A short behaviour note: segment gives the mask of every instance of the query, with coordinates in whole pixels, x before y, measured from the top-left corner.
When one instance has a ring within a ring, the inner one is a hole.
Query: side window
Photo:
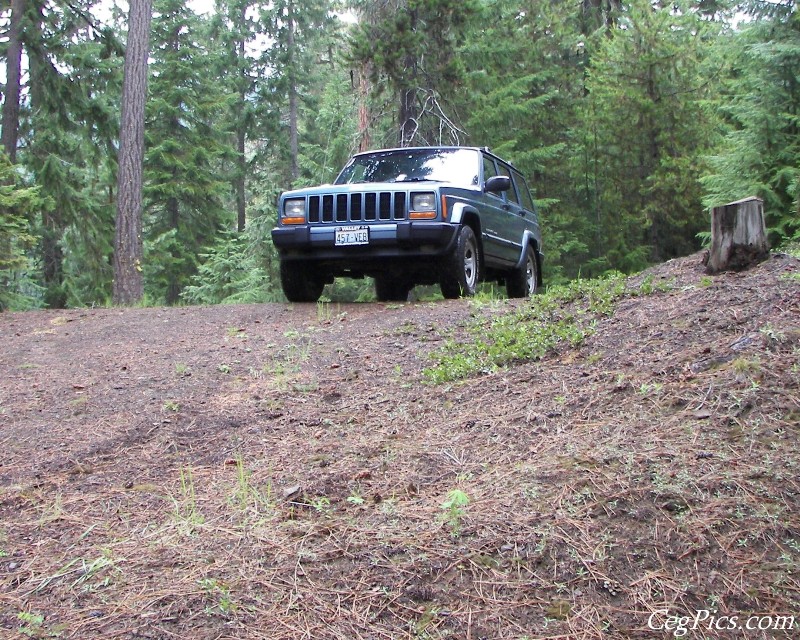
[[[523,208],[531,212],[535,212],[535,207],[529,189],[525,180],[521,174],[514,172],[514,178],[520,198],[520,203]]]
[[[484,181],[488,180],[488,179],[497,175],[497,171],[493,160],[487,156],[483,155],[483,161]]]
[[[484,183],[490,178],[498,175],[494,160],[484,154],[483,159],[483,174]],[[495,197],[502,198],[502,195],[497,193],[489,193],[488,195]]]
[[[506,196],[509,201],[519,205],[519,199],[516,193],[514,182],[510,169],[506,166],[500,164],[500,169],[501,175],[504,175],[510,178],[512,182],[512,187],[506,192]]]

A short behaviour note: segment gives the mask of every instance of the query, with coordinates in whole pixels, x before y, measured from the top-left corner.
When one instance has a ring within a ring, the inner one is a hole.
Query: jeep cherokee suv
[[[425,147],[373,151],[354,155],[331,185],[286,192],[280,195],[278,223],[271,236],[279,253],[281,282],[286,297],[293,302],[317,301],[325,285],[337,277],[374,277],[378,301],[406,300],[413,285],[438,283],[445,298],[473,295],[480,280],[494,280],[505,284],[509,297],[524,297],[533,294],[541,282],[541,236],[536,208],[523,176],[511,165],[485,149],[461,147]]]

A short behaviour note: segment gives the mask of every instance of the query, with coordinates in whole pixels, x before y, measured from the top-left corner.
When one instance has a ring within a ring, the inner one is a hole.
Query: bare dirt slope
[[[397,305],[272,305],[46,312],[0,314],[0,636],[7,638],[527,638],[666,638],[669,615],[690,616],[700,609],[744,621],[795,615],[800,626],[800,281],[798,260],[778,254],[750,271],[706,278],[696,256],[662,265],[628,282],[633,295],[624,298],[582,346],[560,348],[543,359],[459,383],[427,385],[421,372],[446,337],[467,340],[469,324],[512,310],[522,303],[459,301]],[[705,621],[683,637],[798,637],[795,630],[710,631]]]

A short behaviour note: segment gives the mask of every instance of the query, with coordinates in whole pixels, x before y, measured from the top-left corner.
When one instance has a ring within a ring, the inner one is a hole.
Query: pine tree
[[[162,299],[169,305],[178,302],[182,288],[196,271],[202,254],[215,244],[220,231],[229,227],[235,222],[222,203],[228,191],[229,179],[222,171],[222,164],[235,158],[230,133],[219,128],[231,103],[218,80],[207,72],[216,66],[208,63],[211,55],[206,38],[207,22],[187,8],[182,0],[157,0],[153,31],[151,97],[147,105],[145,193],[147,250],[146,271],[148,292],[153,299]]]
[[[64,307],[70,298],[64,263],[72,249],[66,242],[67,230],[101,226],[107,229],[108,205],[101,205],[104,190],[95,187],[109,184],[111,161],[98,159],[108,156],[116,135],[113,110],[109,105],[116,102],[112,95],[104,95],[104,90],[116,75],[118,46],[112,34],[96,25],[84,6],[78,3],[50,8],[29,1],[26,16],[25,40],[30,81],[26,88],[26,108],[21,113],[21,129],[25,143],[19,150],[19,157],[40,188],[41,197],[51,202],[51,206],[43,209],[36,230],[41,239],[37,251],[46,303],[52,307]]]
[[[513,161],[526,177],[539,206],[547,261],[546,276],[550,282],[577,275],[588,252],[588,244],[595,233],[589,217],[583,216],[585,191],[580,180],[575,180],[571,161],[576,145],[571,134],[585,99],[584,84],[586,41],[581,32],[584,8],[577,10],[572,2],[527,3],[516,0],[493,0],[485,2],[460,52],[466,70],[467,124],[470,144],[489,147]]]
[[[698,248],[696,234],[708,225],[701,201],[700,177],[703,168],[697,159],[709,148],[715,123],[707,117],[702,105],[713,89],[714,72],[705,66],[705,40],[714,26],[700,19],[696,12],[681,4],[660,10],[645,0],[637,0],[620,19],[619,25],[602,43],[592,59],[587,85],[589,104],[583,137],[587,155],[591,158],[591,181],[593,185],[599,244],[592,248],[596,256],[602,256],[607,266],[627,271],[643,268],[647,263],[686,254]]]
[[[276,166],[283,167],[282,188],[295,185],[300,178],[300,161],[299,157],[303,122],[309,112],[307,101],[315,94],[317,77],[313,70],[322,55],[328,54],[326,43],[332,28],[331,3],[327,0],[310,0],[300,3],[295,0],[278,0],[262,11],[261,20],[269,26],[268,31],[274,43],[263,55],[262,62],[272,71],[259,88],[259,95],[263,105],[258,114],[260,130],[273,143],[268,152],[275,160]]]
[[[231,177],[236,210],[238,231],[244,231],[247,218],[248,140],[252,137],[256,110],[253,99],[258,81],[267,74],[263,66],[249,51],[258,37],[263,36],[265,26],[255,18],[258,4],[251,0],[217,0],[216,11],[211,20],[209,46],[217,52],[216,58],[218,65],[214,72],[223,82],[231,96],[228,128],[234,133],[236,154],[235,169]]]
[[[28,220],[33,219],[37,211],[46,206],[39,196],[37,188],[24,185],[17,170],[4,153],[0,150],[0,311],[32,308],[38,305],[42,293],[31,277],[32,267],[29,256],[29,250],[37,240],[30,232]]]
[[[152,7],[151,0],[130,0],[129,27],[125,61],[125,74],[122,97],[116,228],[114,248],[114,303],[119,304],[131,304],[140,301],[143,296],[142,261],[143,250],[142,231],[142,200],[145,121],[145,100],[147,93],[148,56]]]
[[[5,152],[12,164],[16,161],[16,157],[19,129],[19,119],[21,88],[21,68],[23,48],[23,21],[26,9],[26,0],[12,0],[8,32],[8,41],[6,55],[6,82],[2,107],[2,132],[0,141]]]
[[[358,26],[351,43],[353,60],[372,69],[372,84],[377,87],[387,83],[392,90],[391,98],[396,106],[396,144],[403,146],[419,144],[457,143],[464,134],[460,121],[450,101],[456,88],[463,82],[463,67],[455,54],[469,20],[478,8],[476,0],[391,0],[366,10],[367,3],[352,3],[366,19]]]
[[[717,103],[727,126],[727,134],[723,146],[708,159],[713,170],[702,181],[708,192],[705,202],[710,207],[754,195],[764,199],[765,214],[773,242],[800,238],[800,14],[794,4],[765,6],[759,3],[754,6],[758,19],[740,32],[730,34],[719,45],[717,55],[731,66],[731,76]]]

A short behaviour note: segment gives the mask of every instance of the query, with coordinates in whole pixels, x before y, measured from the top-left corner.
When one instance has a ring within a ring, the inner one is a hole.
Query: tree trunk
[[[400,93],[400,113],[399,118],[400,122],[399,143],[399,147],[406,147],[411,145],[417,132],[419,115],[416,108],[416,93],[415,89],[403,88]]]
[[[245,129],[243,125],[237,133],[237,173],[235,181],[237,218],[237,231],[244,232],[246,225],[246,168],[247,170],[245,153],[246,133]]]
[[[245,154],[247,127],[245,118],[247,77],[244,35],[236,43],[238,62],[240,68],[238,104],[237,131],[237,172],[235,182],[235,193],[237,216],[237,231],[244,232],[246,224],[246,158]],[[247,6],[243,4],[239,18],[242,26],[246,23],[246,12]]]
[[[177,303],[180,298],[181,287],[174,264],[168,266],[167,276],[166,304],[171,306]],[[180,219],[180,207],[177,197],[168,197],[166,204],[166,211],[169,222],[170,228],[177,233],[179,231]],[[173,249],[172,258],[178,261],[180,257],[180,249]],[[173,171],[173,178],[175,177]]]
[[[416,101],[417,93],[418,62],[413,55],[409,54],[405,59],[404,63],[406,75],[400,89],[399,136],[399,147],[406,147],[411,145],[419,128],[419,114]],[[408,12],[409,18],[409,28],[412,33],[417,33],[418,16],[416,9]]]
[[[769,251],[763,212],[763,201],[755,196],[740,201],[713,208],[711,214],[711,248],[704,261],[707,273],[715,273],[726,270],[742,270],[766,258]]]
[[[370,71],[368,63],[362,63],[358,70],[358,124],[359,152],[365,152],[371,150],[369,102],[369,73]]]
[[[287,4],[287,50],[289,89],[288,87],[290,143],[290,181],[293,186],[299,176],[298,158],[299,154],[298,129],[298,105],[297,76],[295,68],[295,41],[293,4],[290,0]]]
[[[2,111],[2,147],[12,163],[16,163],[16,155],[19,126],[19,115],[21,84],[22,30],[22,21],[25,10],[25,0],[12,0],[12,7],[11,22],[8,33],[8,44],[6,66],[6,80],[5,93]]]
[[[64,285],[63,265],[64,257],[61,241],[64,233],[63,205],[55,194],[58,188],[59,175],[57,171],[55,175],[43,180],[42,187],[45,192],[53,194],[54,206],[41,209],[41,239],[42,283],[44,287],[44,300],[48,308],[65,308],[67,301]],[[51,112],[52,104],[47,95],[47,88],[51,85],[53,78],[50,74],[50,62],[38,47],[33,47],[28,53],[30,106],[33,113],[44,119],[47,113]],[[39,135],[32,140],[30,151],[37,160],[37,164],[40,171],[49,156],[60,153],[60,144],[48,136]],[[29,5],[28,14],[27,36],[33,42],[41,42],[43,38],[44,8],[40,2]],[[66,179],[66,174],[60,174],[60,179]],[[33,128],[37,129],[38,121]]]
[[[150,27],[152,16],[152,0],[130,0],[128,41],[126,49],[121,114],[114,263],[113,300],[115,304],[129,305],[140,301],[143,296],[142,262],[143,248],[141,231],[142,227],[142,204],[145,104],[146,100]]]

